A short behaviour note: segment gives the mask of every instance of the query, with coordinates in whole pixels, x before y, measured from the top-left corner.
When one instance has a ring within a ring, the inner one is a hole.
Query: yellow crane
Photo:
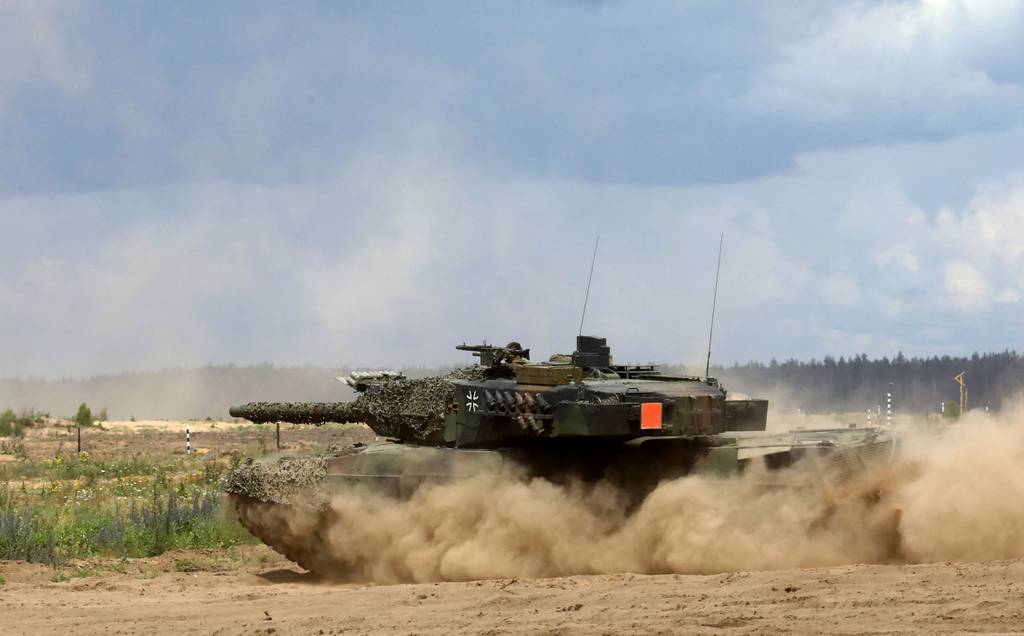
[[[960,392],[960,399],[959,403],[961,416],[965,415],[966,410],[967,392],[966,382],[965,381],[964,376],[966,372],[962,372],[953,378],[959,384]]]

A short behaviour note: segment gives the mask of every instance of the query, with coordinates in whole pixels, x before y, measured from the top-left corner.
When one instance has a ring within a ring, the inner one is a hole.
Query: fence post
[[[280,422],[276,422],[276,445],[278,450],[282,449],[281,448],[281,435]]]
[[[77,453],[81,453],[81,426],[79,423],[76,427],[77,437]]]
[[[892,423],[892,385],[890,382],[887,394],[887,400],[886,423],[887,427],[891,427]]]

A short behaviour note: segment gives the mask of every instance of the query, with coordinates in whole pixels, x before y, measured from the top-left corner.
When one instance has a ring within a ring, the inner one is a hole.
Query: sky
[[[1024,348],[1024,46],[1024,4],[1017,2],[623,2],[195,2],[155,3],[0,0],[0,371],[0,376],[57,377],[223,363],[323,364],[373,368],[465,362],[454,344],[519,340],[542,357],[574,348],[595,237],[601,237],[584,331],[607,337],[617,360],[703,365],[720,235],[725,234],[712,360],[719,363],[864,354],[875,356],[952,354]]]

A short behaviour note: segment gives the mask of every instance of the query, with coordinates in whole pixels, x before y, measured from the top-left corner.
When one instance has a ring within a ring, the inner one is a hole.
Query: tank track
[[[283,503],[267,502],[237,493],[229,493],[239,523],[252,535],[277,552],[316,576],[343,581],[352,564],[343,562],[332,556],[327,536],[333,520],[331,510]],[[870,465],[891,463],[896,449],[895,441],[880,443],[871,443],[858,448],[833,450],[815,458],[818,470],[800,475],[794,475],[781,466],[765,475],[765,487],[801,488],[809,486],[808,477],[813,476],[813,484],[820,486],[822,478],[839,488],[865,473]],[[785,479],[772,478],[773,473],[776,477],[790,477]],[[898,522],[898,511],[894,519]]]

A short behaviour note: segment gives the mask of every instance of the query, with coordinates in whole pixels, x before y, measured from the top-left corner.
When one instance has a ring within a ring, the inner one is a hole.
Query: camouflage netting
[[[437,441],[443,434],[445,418],[454,401],[454,380],[478,380],[483,378],[485,370],[481,367],[459,368],[445,376],[416,379],[397,377],[384,379],[350,403],[312,403],[283,405],[293,420],[311,423],[330,421],[335,417],[362,414],[377,435],[416,442]],[[291,503],[316,501],[326,477],[327,459],[337,454],[338,448],[328,448],[324,454],[300,458],[283,458],[273,462],[249,462],[234,469],[225,477],[224,488],[227,493],[269,503]],[[280,416],[283,406],[269,403],[247,404],[251,416],[262,420],[263,410],[272,410]]]
[[[229,412],[232,416],[245,418],[255,423],[286,422],[301,424],[320,424],[330,422],[344,423],[349,422],[363,422],[368,415],[358,402],[297,402],[293,403],[263,402],[251,402],[241,406],[231,408]]]
[[[443,433],[445,418],[454,403],[454,380],[478,380],[484,376],[484,369],[480,367],[464,367],[456,370],[444,376],[415,379],[401,377],[389,378],[376,385],[358,398],[355,403],[361,409],[365,409],[375,421],[368,423],[377,435],[412,441],[425,441],[438,438]]]
[[[478,381],[487,378],[487,368],[479,365],[475,365],[456,369],[441,377],[453,381],[457,380]]]
[[[454,408],[454,380],[479,380],[485,377],[486,369],[476,366],[457,369],[444,376],[412,379],[401,376],[377,377],[358,386],[361,393],[355,400],[348,402],[255,402],[230,408],[231,415],[259,423],[279,421],[306,424],[361,422],[367,424],[378,435],[407,441],[434,444],[443,442],[445,418]]]
[[[227,493],[251,498],[260,501],[284,504],[315,500],[326,477],[327,459],[326,455],[298,458],[284,458],[272,463],[263,463],[250,461],[229,472],[224,481],[224,488]]]

